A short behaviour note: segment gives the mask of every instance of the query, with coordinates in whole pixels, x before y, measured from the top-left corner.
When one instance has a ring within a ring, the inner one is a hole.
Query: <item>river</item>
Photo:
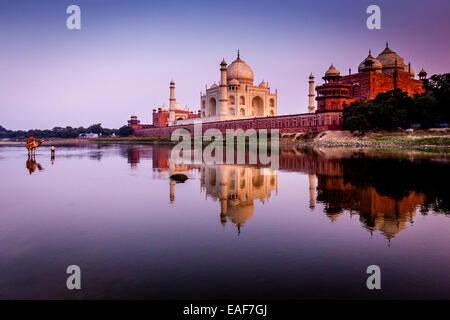
[[[174,163],[169,146],[145,145],[105,145],[90,144],[83,146],[58,146],[53,159],[48,147],[39,147],[35,159],[28,160],[24,147],[0,147],[0,222],[0,299],[111,299],[122,298],[145,299],[315,299],[319,298],[358,299],[450,299],[450,203],[448,183],[450,175],[449,154],[437,153],[374,151],[336,148],[324,149],[281,148],[278,169],[258,165],[206,164]],[[68,290],[66,267],[77,264],[81,270],[81,290]],[[381,290],[368,290],[366,268],[375,264],[381,269]],[[190,178],[182,184],[168,178],[174,172],[185,174]]]

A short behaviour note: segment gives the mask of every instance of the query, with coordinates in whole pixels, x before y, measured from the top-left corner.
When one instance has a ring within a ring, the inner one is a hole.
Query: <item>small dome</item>
[[[259,87],[264,88],[268,88],[268,83],[263,81],[259,84]]]
[[[231,85],[239,85],[240,83],[237,79],[233,79],[228,83]]]
[[[163,111],[168,111],[167,107],[166,106],[162,106],[161,109]]]
[[[309,77],[309,79],[314,79],[314,75],[311,73]]]
[[[427,74],[427,73],[424,69],[423,67],[419,73],[419,76],[422,75],[426,76]]]
[[[327,71],[326,70],[325,76],[339,76],[340,74],[340,73],[333,65],[333,63]]]
[[[229,81],[232,79],[237,79],[240,83],[244,83],[253,84],[254,76],[253,72],[249,65],[243,61],[239,56],[235,61],[228,66],[227,71],[227,80]]]
[[[131,118],[137,118],[137,117],[134,113],[133,115],[132,113]]]
[[[227,64],[225,60],[223,59],[221,63],[219,64],[222,66],[226,66]]]
[[[184,111],[190,111],[189,107],[187,105],[184,109]]]
[[[362,61],[358,67],[358,72],[371,71],[377,71],[381,70],[383,66],[381,62],[375,58],[371,56],[371,52],[369,50],[369,55]]]
[[[182,110],[182,107],[181,106],[177,101],[174,105],[174,110]]]
[[[239,203],[238,205],[230,206],[228,209],[227,215],[229,219],[233,223],[237,225],[243,226],[246,222],[248,220],[252,217],[254,209],[254,207],[253,203],[249,202],[247,203]]]
[[[397,59],[397,67],[406,71],[407,71],[407,67],[404,62],[403,58],[399,56],[396,52],[392,51],[386,44],[386,48],[378,55],[376,59],[380,61],[383,67],[383,69],[386,68],[394,68],[395,66],[395,62]]]

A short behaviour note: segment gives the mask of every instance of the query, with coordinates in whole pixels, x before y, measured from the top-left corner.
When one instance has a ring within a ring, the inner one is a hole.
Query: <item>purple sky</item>
[[[263,80],[268,81],[272,89],[278,88],[278,114],[302,113],[307,111],[307,77],[312,71],[316,78],[316,84],[322,82],[321,77],[332,62],[345,75],[350,67],[354,71],[372,48],[372,55],[379,55],[388,40],[390,47],[411,64],[416,73],[423,67],[431,74],[450,72],[450,44],[448,40],[450,28],[450,4],[449,0],[413,1],[354,1],[350,0],[330,1],[224,1],[137,1],[101,0],[79,1],[54,0],[0,2],[0,87],[1,125],[8,129],[51,128],[55,126],[85,126],[100,122],[106,127],[121,127],[132,113],[136,113],[143,123],[150,123],[152,109],[168,102],[170,79],[176,81],[176,98],[182,106],[187,105],[197,110],[199,106],[199,94],[205,86],[219,80],[219,64],[223,56],[229,64],[235,59],[237,48],[241,50],[241,56],[254,70],[256,84]],[[78,4],[82,11],[82,30],[68,30],[66,26],[66,7],[71,4]],[[382,15],[381,30],[367,30],[365,22],[368,16],[365,11],[369,4],[380,4]]]

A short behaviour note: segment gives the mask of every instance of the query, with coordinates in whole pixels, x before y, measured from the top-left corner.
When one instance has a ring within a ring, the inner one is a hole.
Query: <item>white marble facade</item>
[[[220,70],[221,74],[219,84],[213,83],[210,87],[206,87],[206,91],[200,94],[201,122],[207,122],[242,119],[273,116],[277,116],[277,92],[271,92],[268,83],[263,81],[257,86],[253,85],[254,79],[253,70],[240,58],[239,51],[238,56],[228,67],[225,61],[222,61]],[[175,124],[187,124],[193,122],[193,119],[175,121]]]

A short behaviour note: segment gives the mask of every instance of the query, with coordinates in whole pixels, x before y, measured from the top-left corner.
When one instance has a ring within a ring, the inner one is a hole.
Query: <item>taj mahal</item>
[[[229,66],[223,58],[219,65],[220,76],[218,84],[214,82],[200,93],[200,109],[195,111],[188,107],[182,108],[175,95],[175,81],[170,82],[169,108],[163,106],[153,109],[153,124],[141,124],[136,115],[132,115],[128,123],[137,136],[170,136],[175,129],[182,128],[192,132],[195,123],[203,123],[202,130],[214,128],[224,133],[229,129],[278,130],[282,133],[294,133],[312,131],[341,130],[342,122],[342,111],[353,102],[359,100],[367,101],[375,98],[378,94],[399,88],[411,96],[424,92],[423,83],[428,73],[423,69],[418,73],[419,79],[415,79],[415,73],[410,63],[406,64],[403,58],[389,47],[387,42],[386,47],[374,58],[371,52],[358,65],[357,72],[353,73],[351,68],[348,69],[348,75],[344,75],[332,64],[324,74],[323,83],[315,87],[315,78],[312,73],[307,78],[309,90],[307,112],[287,115],[278,115],[277,90],[272,91],[268,82],[263,80],[256,86],[253,70],[242,58],[238,49],[236,58]]]
[[[241,59],[239,51],[236,59],[228,67],[226,62],[222,59],[220,71],[221,73],[220,86],[214,83],[201,94],[201,118],[205,121],[218,121],[256,117],[273,116],[277,115],[277,92],[272,93],[267,82],[263,81],[257,86],[254,85],[254,75],[253,71],[247,63]]]

